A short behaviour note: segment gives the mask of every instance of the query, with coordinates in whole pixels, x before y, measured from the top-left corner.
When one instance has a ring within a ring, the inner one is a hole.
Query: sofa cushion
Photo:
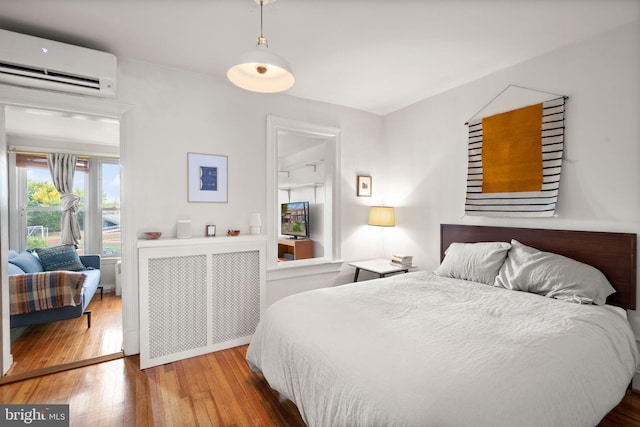
[[[8,275],[12,275],[25,274],[24,270],[21,269],[21,268],[14,264],[10,263],[8,263]]]
[[[43,266],[37,257],[29,251],[25,250],[15,256],[11,257],[8,261],[9,263],[17,266],[26,273],[36,273],[43,272],[44,270]]]
[[[82,295],[82,307],[84,311],[90,302],[100,284],[101,273],[99,269],[89,269],[82,272],[86,277],[83,286],[84,287]]]
[[[74,246],[72,245],[63,245],[47,248],[39,248],[35,250],[45,271],[67,270],[68,271],[80,271],[85,270],[85,266],[82,264]]]

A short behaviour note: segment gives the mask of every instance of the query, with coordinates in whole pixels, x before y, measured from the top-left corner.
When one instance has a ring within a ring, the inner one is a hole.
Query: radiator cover
[[[264,307],[265,295],[265,244],[263,240],[239,242],[221,239],[206,245],[179,242],[167,247],[159,246],[139,248],[139,260],[141,347],[141,369],[248,343],[257,326]]]

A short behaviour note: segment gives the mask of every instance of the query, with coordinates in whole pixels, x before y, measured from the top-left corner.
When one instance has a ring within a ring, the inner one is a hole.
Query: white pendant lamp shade
[[[260,6],[260,36],[258,37],[256,49],[252,51],[245,53],[241,56],[238,62],[227,71],[227,78],[235,85],[246,90],[263,93],[273,93],[285,91],[291,88],[295,82],[289,63],[284,59],[277,55],[268,52],[268,44],[266,39],[263,35],[263,6],[276,0],[255,0]]]
[[[257,46],[255,50],[242,54],[237,64],[228,69],[227,75],[228,79],[235,85],[246,90],[263,93],[273,93],[285,91],[291,88],[295,82],[295,78],[292,73],[291,68],[287,61],[279,56],[267,51],[267,47],[261,44]]]

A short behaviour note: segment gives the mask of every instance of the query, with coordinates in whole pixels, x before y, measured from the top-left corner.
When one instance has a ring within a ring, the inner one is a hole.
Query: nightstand
[[[360,270],[368,271],[377,274],[382,278],[392,274],[401,273],[406,273],[411,269],[417,266],[394,266],[389,259],[374,259],[372,260],[361,261],[349,263],[349,265],[355,267],[354,282],[357,282]]]

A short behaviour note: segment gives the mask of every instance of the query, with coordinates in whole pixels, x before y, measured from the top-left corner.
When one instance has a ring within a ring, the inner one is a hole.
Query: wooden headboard
[[[512,238],[526,245],[545,251],[563,255],[598,268],[607,278],[615,289],[616,293],[610,296],[606,302],[627,309],[636,310],[636,246],[637,236],[633,233],[619,233],[540,229],[441,224],[441,260],[444,259],[444,252],[452,242],[468,243],[496,241],[510,242]]]

